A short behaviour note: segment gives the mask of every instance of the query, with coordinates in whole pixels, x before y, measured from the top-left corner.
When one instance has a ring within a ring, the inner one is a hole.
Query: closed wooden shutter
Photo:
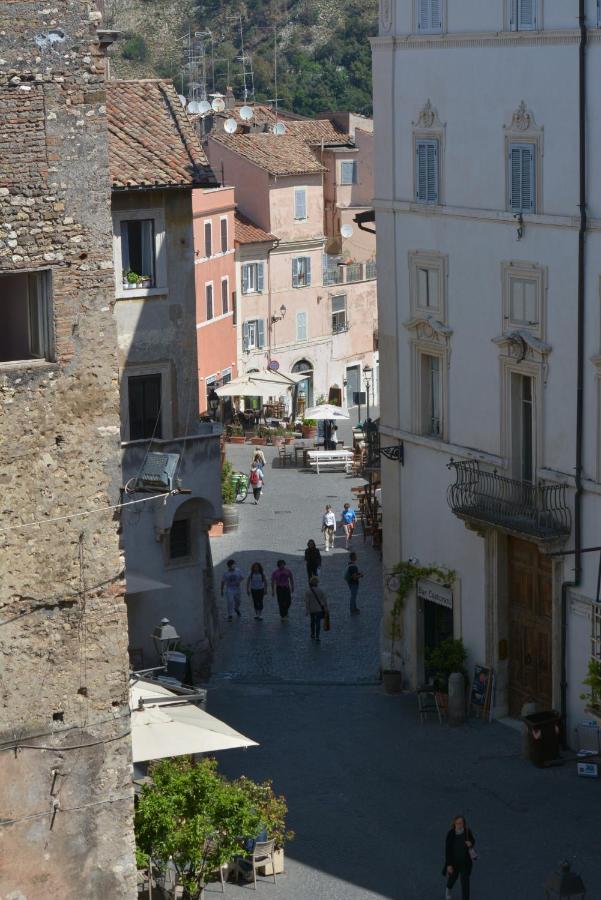
[[[264,267],[263,263],[256,264],[257,280],[257,292],[262,293],[264,289]]]
[[[517,26],[518,30],[532,30],[536,28],[536,0],[517,0]]]
[[[535,178],[535,148],[533,144],[520,143],[510,145],[509,152],[510,180],[510,208],[516,212],[534,212],[536,205]]]
[[[243,346],[243,350],[246,351],[249,349],[249,324],[246,320],[243,324],[243,335],[242,340]]]
[[[261,320],[257,320],[257,347],[260,349],[264,348],[265,344],[265,325],[264,320],[260,319]]]
[[[242,293],[246,295],[249,291],[249,268],[250,268],[249,264],[244,264],[242,267]]]
[[[442,0],[417,0],[417,30],[428,33],[437,32],[442,31]]]
[[[307,286],[311,285],[312,274],[311,267],[311,257],[304,257],[305,265],[305,275],[304,284]]]
[[[292,287],[299,287],[299,268],[300,270],[299,262],[300,262],[299,258],[292,258]]]
[[[416,197],[419,203],[438,203],[438,140],[434,139],[418,140],[416,144]]]
[[[434,32],[442,30],[442,0],[431,0],[431,15],[430,30]]]

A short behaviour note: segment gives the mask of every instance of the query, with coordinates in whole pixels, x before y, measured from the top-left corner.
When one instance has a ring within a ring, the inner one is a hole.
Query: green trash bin
[[[561,729],[560,725],[561,719],[560,715],[554,710],[548,710],[524,716],[523,720],[528,730],[528,757],[536,767],[544,767],[557,761],[560,757],[560,735]]]

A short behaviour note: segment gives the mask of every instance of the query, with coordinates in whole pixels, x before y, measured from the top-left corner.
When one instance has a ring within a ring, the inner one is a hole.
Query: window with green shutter
[[[416,196],[417,202],[435,204],[439,202],[439,141],[435,139],[417,139],[416,144]]]
[[[528,212],[534,212],[536,208],[536,181],[535,160],[536,146],[531,143],[510,143],[509,148],[509,183],[508,187],[509,199],[509,206],[512,211],[517,213]]]

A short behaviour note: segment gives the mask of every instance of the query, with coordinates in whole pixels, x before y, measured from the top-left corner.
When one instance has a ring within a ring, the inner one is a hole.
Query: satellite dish
[[[224,130],[229,134],[234,134],[237,130],[237,121],[233,118],[228,118],[224,124]]]
[[[250,106],[246,105],[241,107],[239,112],[240,116],[243,121],[249,121],[254,116],[253,110]]]
[[[198,101],[191,101],[188,105],[187,109],[189,113],[194,114],[198,114],[200,111],[200,105]]]
[[[187,100],[185,96],[183,95],[178,95],[180,102],[184,108],[185,108],[187,104]]]
[[[188,88],[191,90],[195,90],[201,87],[201,83],[200,83],[192,81],[188,83]]]
[[[287,130],[284,124],[280,122],[274,125],[272,130],[275,135],[282,135],[286,134]]]
[[[340,230],[342,237],[346,238],[350,238],[353,234],[353,227],[349,224],[343,224]]]
[[[211,104],[207,100],[203,100],[199,102],[199,111],[200,115],[206,115],[211,109]]]
[[[211,104],[212,109],[217,113],[222,112],[225,108],[225,104],[224,100],[220,97],[215,97]]]

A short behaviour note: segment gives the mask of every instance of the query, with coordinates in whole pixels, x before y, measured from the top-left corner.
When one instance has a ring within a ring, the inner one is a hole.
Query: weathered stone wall
[[[119,501],[119,418],[116,331],[111,309],[114,293],[103,56],[96,39],[97,15],[92,2],[53,0],[53,4],[2,0],[0,11],[0,311],[2,307],[2,274],[47,268],[51,271],[54,360],[0,363],[0,752],[0,898],[116,898],[136,896],[133,851],[131,768],[127,682],[127,625],[121,571],[117,517],[111,511],[50,521],[55,518],[109,506]]]

